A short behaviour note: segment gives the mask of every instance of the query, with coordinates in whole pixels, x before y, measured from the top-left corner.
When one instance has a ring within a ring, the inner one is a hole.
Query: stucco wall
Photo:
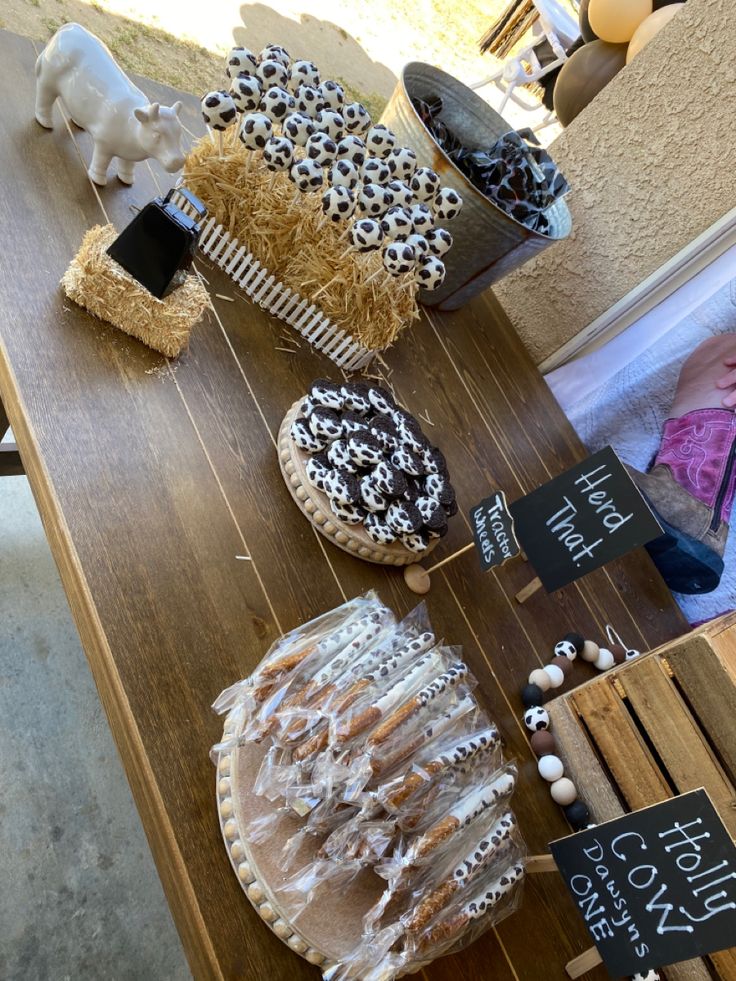
[[[553,246],[496,285],[493,289],[538,364],[570,339],[736,204],[736,5],[733,0],[688,0],[686,5],[635,60],[617,76],[551,146],[550,152],[574,188],[568,199],[573,218],[573,232],[568,239]]]

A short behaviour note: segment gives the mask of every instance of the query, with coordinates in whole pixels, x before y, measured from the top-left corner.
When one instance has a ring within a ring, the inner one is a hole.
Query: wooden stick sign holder
[[[444,566],[476,547],[476,542],[471,542],[427,569],[419,564],[412,564],[405,567],[403,573],[406,584],[413,592],[419,595],[424,595],[429,592],[431,585],[430,575]],[[521,604],[525,602],[543,586],[541,580],[536,576],[514,596],[516,601]],[[521,559],[527,561],[525,553],[519,552]]]
[[[602,957],[594,945],[567,963],[565,970],[568,976],[572,979],[578,978],[602,963]],[[556,862],[551,854],[528,856],[525,865],[526,874],[534,874],[548,872],[557,872],[558,868]]]

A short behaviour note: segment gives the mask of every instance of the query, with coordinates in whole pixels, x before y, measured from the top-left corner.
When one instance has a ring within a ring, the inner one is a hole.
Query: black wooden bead
[[[577,831],[582,830],[590,823],[590,814],[588,808],[582,800],[578,799],[563,808],[563,813],[573,829]]]
[[[544,698],[544,692],[538,685],[532,684],[527,684],[522,691],[521,696],[522,702],[525,708],[537,707],[542,705]]]
[[[579,655],[581,654],[585,643],[585,639],[580,634],[573,632],[566,634],[563,639],[572,643]]]

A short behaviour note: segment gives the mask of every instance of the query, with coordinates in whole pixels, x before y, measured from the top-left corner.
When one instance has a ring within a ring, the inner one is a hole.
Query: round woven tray
[[[341,521],[332,513],[328,496],[310,484],[306,474],[306,463],[310,455],[296,446],[290,435],[291,426],[303,402],[303,397],[292,405],[282,423],[279,434],[279,457],[282,473],[292,495],[300,509],[319,532],[343,550],[364,560],[380,564],[402,566],[419,562],[432,551],[439,539],[431,540],[425,552],[417,553],[409,550],[400,541],[385,546],[374,543],[361,525],[350,525]]]
[[[381,895],[386,883],[369,870],[363,871],[349,883],[337,889],[323,888],[311,904],[303,906],[283,890],[286,880],[315,856],[321,840],[309,835],[296,855],[288,873],[281,869],[279,863],[284,845],[303,823],[297,818],[281,817],[274,829],[263,842],[248,842],[246,835],[250,822],[274,813],[278,805],[252,792],[265,751],[264,747],[247,743],[218,756],[216,786],[217,805],[224,842],[231,864],[244,892],[260,917],[289,948],[323,970],[340,960],[358,946],[361,938],[363,916]],[[239,735],[233,723],[226,719],[223,740]]]

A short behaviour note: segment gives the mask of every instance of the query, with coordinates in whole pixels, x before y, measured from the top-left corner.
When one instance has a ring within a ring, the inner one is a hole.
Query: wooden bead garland
[[[572,673],[574,661],[579,657],[602,672],[639,656],[639,651],[626,648],[615,631],[608,625],[606,631],[609,647],[602,647],[574,632],[569,633],[555,645],[553,659],[543,668],[536,668],[530,674],[520,696],[525,709],[523,718],[525,726],[531,733],[531,746],[538,759],[538,773],[549,785],[551,796],[562,808],[566,818],[575,832],[591,826],[589,809],[579,797],[574,782],[564,775],[564,765],[557,753],[556,739],[549,730],[550,718],[542,703],[547,693],[560,687]]]

